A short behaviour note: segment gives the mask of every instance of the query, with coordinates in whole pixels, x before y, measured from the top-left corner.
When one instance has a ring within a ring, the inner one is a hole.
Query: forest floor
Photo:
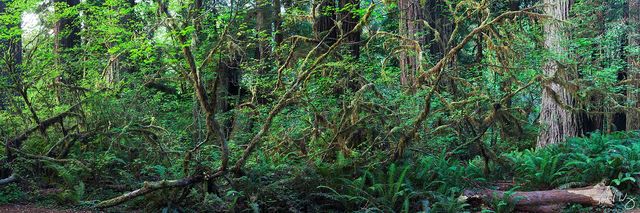
[[[53,209],[45,207],[41,207],[34,205],[28,205],[13,204],[11,205],[6,205],[0,206],[0,212],[5,213],[88,213],[93,211],[82,210],[70,209]]]

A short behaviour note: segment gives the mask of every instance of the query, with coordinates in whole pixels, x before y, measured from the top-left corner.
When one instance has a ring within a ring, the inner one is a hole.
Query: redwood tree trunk
[[[629,88],[627,90],[627,97],[629,105],[628,104],[629,109],[626,116],[626,126],[627,130],[636,130],[640,129],[640,114],[638,111],[640,108],[640,93],[638,90],[640,87],[640,61],[638,55],[633,53],[627,53],[628,71],[628,77],[631,81]],[[640,48],[640,0],[629,0],[628,5],[628,21],[631,31],[628,35],[628,46],[635,48]]]
[[[282,18],[281,13],[282,7],[281,0],[273,0],[273,10],[274,24],[275,38],[275,42],[278,46],[284,39],[282,29]]]
[[[54,49],[58,57],[58,63],[62,66],[65,71],[64,80],[69,84],[75,84],[80,77],[80,74],[72,68],[71,62],[75,61],[70,58],[74,54],[70,54],[70,51],[75,47],[80,44],[80,38],[79,34],[80,30],[79,23],[76,23],[77,15],[67,15],[69,16],[62,17],[57,21],[54,27],[55,40]],[[77,6],[80,2],[80,0],[54,0],[55,4],[65,3],[69,7]],[[55,8],[56,13],[62,13],[61,8]]]
[[[421,32],[421,26],[418,20],[420,17],[420,1],[416,0],[399,0],[398,6],[400,11],[399,22],[399,34],[408,39],[419,41],[418,37],[416,35],[417,32]],[[399,60],[399,64],[401,71],[401,86],[412,86],[415,82],[415,76],[417,72],[419,64],[417,52],[414,49],[401,52]],[[405,42],[406,45],[414,45],[407,43]]]
[[[314,15],[315,19],[314,28],[316,35],[318,39],[323,39],[329,45],[333,44],[336,40],[337,36],[337,30],[335,26],[335,10],[336,6],[334,0],[319,0],[314,10]]]
[[[342,27],[343,33],[348,33],[354,29],[358,22],[360,18],[355,11],[359,9],[359,0],[339,0],[339,7],[342,9],[341,16]],[[347,34],[346,41],[349,47],[352,57],[356,59],[359,58],[360,52],[360,48],[361,30],[348,35]]]
[[[553,59],[544,64],[543,71],[546,77],[556,76],[556,80],[544,85],[540,119],[541,127],[537,145],[539,147],[561,142],[567,137],[576,136],[579,132],[579,126],[577,114],[567,107],[573,107],[575,102],[570,90],[558,83],[570,81],[575,77],[575,73],[570,73],[570,71],[562,68],[558,59]],[[571,4],[571,0],[545,0],[545,13],[556,20],[549,20],[544,24],[545,46],[552,55],[563,57],[567,50],[562,45],[562,40],[566,35],[562,21],[567,20]]]

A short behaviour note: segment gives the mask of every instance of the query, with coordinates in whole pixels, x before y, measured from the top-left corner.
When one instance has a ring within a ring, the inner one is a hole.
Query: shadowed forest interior
[[[640,181],[640,0],[150,0],[0,0],[0,210],[26,206],[55,210],[123,212],[595,212],[620,212],[639,209]]]

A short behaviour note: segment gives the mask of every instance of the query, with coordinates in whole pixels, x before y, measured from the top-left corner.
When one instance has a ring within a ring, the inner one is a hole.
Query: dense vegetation
[[[48,207],[114,211],[211,212],[345,212],[510,212],[524,210],[522,192],[550,193],[593,186],[606,186],[616,195],[613,206],[568,202],[538,205],[568,212],[629,210],[634,208],[640,185],[640,0],[313,0],[0,0],[0,189],[0,205],[24,203]],[[476,202],[467,199],[468,193],[491,188],[505,194]]]

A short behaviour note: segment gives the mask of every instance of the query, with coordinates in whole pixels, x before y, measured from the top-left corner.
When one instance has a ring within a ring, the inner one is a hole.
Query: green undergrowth
[[[448,156],[444,153],[436,155],[425,155],[415,160],[398,164],[380,165],[357,164],[362,162],[357,160],[338,156],[337,163],[291,164],[273,169],[255,169],[246,177],[240,178],[242,184],[235,188],[235,193],[241,197],[234,207],[268,211],[285,211],[294,209],[307,211],[403,212],[458,212],[471,211],[496,212],[511,212],[515,206],[506,199],[489,202],[484,209],[473,209],[458,199],[464,189],[475,188],[498,188],[499,183],[508,184],[507,189],[522,191],[575,188],[596,184],[602,181],[619,190],[620,202],[615,208],[619,210],[633,207],[631,202],[640,188],[638,181],[640,175],[640,136],[633,132],[621,132],[604,135],[596,132],[585,138],[573,138],[562,144],[535,150],[516,151],[502,154],[498,160],[490,161],[488,169],[480,156],[468,161],[457,160],[454,156]],[[592,211],[591,207],[572,205],[564,209],[569,212]]]
[[[146,201],[147,208],[168,211],[195,211],[284,212],[288,211],[321,212],[513,212],[515,207],[508,198],[488,202],[479,208],[460,201],[459,197],[465,189],[478,188],[490,188],[508,191],[507,195],[517,191],[560,189],[582,187],[603,182],[619,190],[619,200],[613,209],[575,205],[566,206],[564,212],[615,211],[633,208],[639,186],[640,170],[640,136],[632,131],[608,134],[595,133],[585,138],[571,138],[563,144],[534,150],[515,151],[502,154],[487,164],[480,156],[469,160],[460,160],[445,152],[433,155],[424,155],[415,159],[393,164],[385,164],[380,161],[365,161],[366,157],[348,157],[338,154],[334,161],[328,162],[318,160],[292,159],[273,161],[262,155],[258,161],[244,175],[197,186],[180,201],[170,197],[183,191],[171,190],[155,193],[153,205]],[[217,186],[203,197],[197,190]]]
[[[495,212],[512,212],[515,207],[508,198],[488,202],[479,209],[459,200],[463,190],[474,188],[494,188],[511,192],[518,191],[562,189],[588,186],[601,182],[614,187],[619,191],[619,200],[613,210],[633,209],[640,186],[640,134],[633,132],[618,132],[610,134],[595,133],[583,138],[572,138],[562,144],[533,150],[515,151],[501,154],[486,164],[481,156],[468,160],[462,160],[446,152],[431,155],[427,154],[397,163],[385,163],[380,160],[368,160],[363,156],[345,156],[339,153],[332,161],[299,157],[281,156],[286,159],[271,159],[275,156],[258,155],[258,160],[248,168],[243,176],[232,176],[186,188],[161,190],[111,210],[118,211],[138,210],[172,212],[225,212],[229,211],[248,212],[285,212],[289,211],[318,212],[462,212],[470,211]],[[89,207],[99,200],[118,195],[127,190],[105,190],[95,186],[85,185],[72,168],[40,165],[63,180],[60,191],[46,196],[26,192],[14,184],[0,189],[0,204],[14,203],[29,200],[45,205]],[[565,208],[565,212],[605,211],[593,207],[570,205]],[[152,168],[157,173],[172,173],[174,168]],[[122,183],[134,187],[136,183]]]

